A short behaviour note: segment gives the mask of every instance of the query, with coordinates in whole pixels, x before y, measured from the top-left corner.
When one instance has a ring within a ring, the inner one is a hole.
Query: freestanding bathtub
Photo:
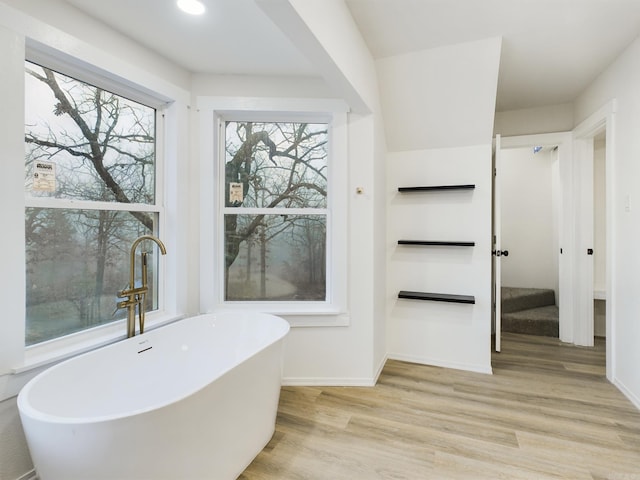
[[[31,380],[18,395],[18,407],[34,464],[40,480],[224,480],[237,478],[273,436],[281,383],[282,341],[289,329],[288,323],[281,318],[266,314],[246,313],[223,313],[195,316],[71,359],[52,367]]]

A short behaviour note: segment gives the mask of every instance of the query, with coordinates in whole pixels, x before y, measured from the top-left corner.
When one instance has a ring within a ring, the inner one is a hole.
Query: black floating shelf
[[[398,245],[409,245],[432,246],[453,246],[470,247],[475,246],[475,242],[465,241],[437,241],[415,240],[398,240]]]
[[[405,299],[409,299],[433,301],[469,304],[475,304],[475,298],[474,296],[433,293],[406,291],[400,291],[397,298]]]
[[[475,189],[475,184],[463,184],[461,185],[446,185],[426,186],[404,187],[399,187],[398,190],[400,192],[409,192],[432,191],[455,190],[464,190]]]

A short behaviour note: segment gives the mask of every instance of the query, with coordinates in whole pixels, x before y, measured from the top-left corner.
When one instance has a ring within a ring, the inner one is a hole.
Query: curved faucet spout
[[[130,276],[128,288],[118,293],[118,296],[127,299],[117,303],[117,308],[127,308],[128,312],[127,317],[127,337],[131,337],[135,335],[135,319],[136,305],[138,309],[140,329],[140,334],[144,333],[145,311],[145,305],[146,295],[148,291],[147,274],[147,252],[142,252],[141,257],[141,287],[135,287],[135,266],[136,250],[139,244],[145,240],[149,240],[156,243],[162,255],[166,255],[166,248],[163,242],[159,239],[151,235],[143,235],[135,240],[132,245],[130,253]]]
[[[136,239],[133,243],[130,252],[130,277],[129,288],[132,289],[134,288],[135,278],[135,253],[137,248],[140,243],[146,240],[152,241],[156,243],[162,255],[166,255],[166,248],[164,244],[161,240],[154,236],[150,235],[143,235]]]

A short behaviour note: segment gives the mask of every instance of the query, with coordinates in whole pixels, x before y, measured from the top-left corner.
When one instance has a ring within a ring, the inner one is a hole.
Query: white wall
[[[487,373],[491,371],[490,355],[491,311],[491,145],[397,152],[388,154],[388,283],[387,301],[388,323],[388,347],[389,357],[408,361]],[[475,296],[475,305],[400,299],[396,297],[400,290],[469,295]],[[475,190],[399,193],[398,186],[476,184]],[[404,246],[396,244],[399,239],[458,241],[474,241],[475,247],[440,247]]]
[[[17,164],[6,161],[13,158],[22,159],[24,152],[21,140],[24,130],[23,98],[24,84],[22,70],[23,66],[24,38],[0,24],[0,56],[2,63],[0,70],[0,102],[2,102],[4,115],[0,116],[0,155],[3,159],[3,174],[0,178],[1,198],[3,202],[24,202],[23,182],[24,174],[22,161]],[[13,318],[24,318],[24,253],[16,250],[15,245],[21,245],[24,228],[24,214],[20,215],[18,211],[3,207],[0,211],[0,223],[2,227],[0,238],[0,251],[5,252],[2,257],[2,275],[0,275],[0,291],[6,296],[4,317],[0,325],[0,336],[11,343],[14,348],[2,348],[0,355],[0,366],[9,365],[17,358],[21,358],[21,353],[18,349],[24,336],[24,326],[6,320]],[[0,479],[12,480],[32,467],[22,431],[14,398],[1,401],[12,393],[4,392],[7,375],[1,375],[6,372],[0,367]],[[6,115],[18,116],[18,122],[9,122]],[[18,272],[17,278],[8,272]]]
[[[258,0],[264,2],[275,1],[290,3],[324,51],[324,57],[330,65],[322,69],[326,82],[341,94],[352,107],[353,111],[359,114],[379,113],[379,100],[378,87],[375,76],[375,67],[367,47],[344,1],[340,0],[325,0],[318,2],[303,0]],[[301,38],[297,36],[291,40],[299,47]],[[319,59],[307,50],[308,58]],[[354,95],[350,95],[350,91],[354,91]]]
[[[501,40],[492,39],[427,50],[377,61],[387,141],[388,211],[387,257],[388,261],[387,320],[388,349],[390,357],[430,364],[490,373],[491,294],[491,146]],[[471,295],[475,297],[475,305],[397,299],[400,290]],[[400,194],[397,187],[443,184],[476,184],[476,189],[464,191]],[[476,241],[475,247],[406,247],[397,245],[398,239]]]
[[[509,251],[509,255],[501,259],[502,286],[532,288],[545,288],[554,290],[558,299],[558,205],[557,201],[558,193],[554,191],[554,185],[558,187],[557,176],[558,165],[556,151],[547,146],[537,153],[533,153],[533,148],[502,149],[500,169],[496,180],[500,182],[501,194],[501,248]]]
[[[11,398],[0,403],[0,479],[13,480],[32,469],[32,464],[19,416],[15,398]]]
[[[382,59],[377,62],[386,135],[387,147],[391,152],[476,145],[486,144],[491,141],[492,136],[497,84],[496,78],[501,46],[501,38],[441,47]]]
[[[248,96],[266,98],[332,98],[335,94],[321,77],[291,77],[271,76],[235,75],[193,74],[190,87],[193,97],[205,96],[243,97]]]
[[[4,391],[6,382],[4,375],[15,362],[22,360],[25,329],[23,322],[11,321],[10,319],[25,317],[25,258],[23,249],[24,227],[24,151],[23,137],[24,133],[24,60],[25,40],[23,36],[0,24],[0,49],[3,67],[0,71],[0,99],[4,113],[0,118],[0,158],[3,158],[3,174],[0,178],[0,191],[3,207],[0,211],[0,222],[3,232],[0,236],[0,249],[4,252],[2,270],[0,278],[0,302],[7,306],[3,314],[8,319],[0,322],[0,336],[3,340],[3,346],[0,350],[0,399],[5,399],[10,393]],[[7,208],[8,204],[19,208]],[[13,162],[8,159],[20,159]]]
[[[608,239],[613,243],[607,246],[613,251],[612,261],[606,266],[611,270],[612,288],[607,293],[608,299],[615,307],[610,320],[613,324],[612,339],[613,382],[640,408],[640,325],[638,318],[640,302],[638,275],[640,268],[640,254],[637,249],[640,244],[640,168],[640,135],[640,40],[636,39],[615,62],[600,75],[575,101],[575,119],[577,124],[615,98],[617,109],[615,114],[613,138],[607,138],[607,142],[613,142],[615,153],[612,171],[607,173],[608,185],[613,191],[608,192],[613,203],[610,210],[612,214]]]
[[[494,132],[504,137],[520,135],[527,135],[570,131],[574,127],[573,116],[573,103],[564,104],[516,110],[497,112],[495,116]]]

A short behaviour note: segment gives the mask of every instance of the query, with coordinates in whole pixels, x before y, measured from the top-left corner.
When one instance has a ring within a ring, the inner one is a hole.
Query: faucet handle
[[[122,298],[128,296],[129,296],[129,292],[130,288],[131,288],[129,284],[125,284],[127,285],[122,289],[117,292],[117,297]]]
[[[141,287],[129,288],[128,288],[119,292],[117,292],[117,296],[121,298],[129,297],[129,300],[134,300],[134,296],[135,297],[139,295],[148,291],[148,287],[146,286],[139,286]]]
[[[117,312],[121,309],[126,308],[130,305],[130,300],[122,300],[124,301],[116,302],[116,305],[111,315],[113,317],[115,316]]]

